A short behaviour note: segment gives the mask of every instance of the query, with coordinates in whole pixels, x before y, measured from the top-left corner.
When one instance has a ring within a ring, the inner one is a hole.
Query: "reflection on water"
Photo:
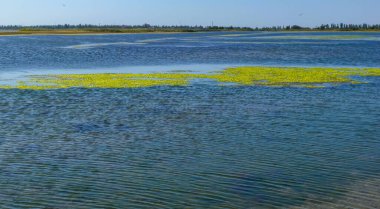
[[[118,46],[127,45],[135,45],[142,44],[144,43],[140,43],[122,42],[116,42],[112,43],[102,43],[84,44],[74,45],[65,47],[63,48],[70,49],[90,49],[98,47],[110,46],[114,45]]]
[[[178,207],[201,208],[249,208],[272,207],[285,208],[322,205],[321,207],[337,204],[347,206],[358,205],[357,199],[361,200],[361,208],[371,208],[377,201],[363,201],[379,199],[379,192],[375,189],[365,189],[359,185],[365,184],[372,188],[378,188],[378,175],[380,171],[379,136],[380,78],[372,78],[370,85],[344,86],[321,89],[269,88],[261,87],[223,87],[208,85],[196,85],[185,87],[160,87],[136,89],[76,89],[40,91],[0,90],[0,200],[0,205],[5,208],[51,208],[121,208],[150,207],[169,208]]]

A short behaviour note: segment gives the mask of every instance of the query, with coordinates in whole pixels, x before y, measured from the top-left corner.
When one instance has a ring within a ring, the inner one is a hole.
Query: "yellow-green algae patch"
[[[182,73],[178,72],[164,73],[136,74],[67,74],[36,76],[32,76],[26,81],[20,81],[14,86],[0,86],[0,88],[12,88],[38,90],[53,89],[72,88],[76,87],[81,88],[137,88],[159,86],[185,86],[190,84],[193,79],[203,79],[214,80],[221,84],[250,85],[254,85],[280,87],[289,86],[295,87],[316,88],[323,87],[327,85],[347,83],[352,84],[362,83],[353,79],[352,76],[380,76],[380,68],[311,68],[289,67],[237,67],[235,68],[230,68],[212,73],[204,74]]]

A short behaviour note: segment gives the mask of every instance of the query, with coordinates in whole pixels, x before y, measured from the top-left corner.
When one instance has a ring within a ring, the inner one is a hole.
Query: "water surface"
[[[332,86],[324,89],[256,87],[250,86],[222,86],[198,83],[183,87],[160,87],[129,89],[83,89],[79,88],[39,91],[0,89],[0,208],[257,208],[379,208],[380,168],[380,77],[366,78],[368,84]],[[83,36],[30,36],[0,37],[0,76],[2,80],[13,80],[26,75],[51,73],[100,72],[145,72],[179,70],[206,71],[239,65],[312,66],[353,66],[380,67],[379,33],[348,33],[346,38],[337,37],[347,33],[198,33],[194,34],[154,34]]]

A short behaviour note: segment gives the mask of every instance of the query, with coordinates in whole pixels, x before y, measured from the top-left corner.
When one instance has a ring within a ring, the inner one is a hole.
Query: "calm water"
[[[368,85],[344,85],[320,89],[252,87],[225,87],[208,84],[196,84],[186,87],[160,87],[133,89],[75,89],[40,91],[0,90],[0,208],[268,208],[380,208],[380,78],[366,78]],[[0,80],[7,81],[31,74],[64,72],[141,72],[185,69],[204,70],[240,65],[319,66],[357,66],[380,67],[380,33],[275,33],[234,33],[202,33],[197,34],[146,35],[62,36],[34,36],[0,37]],[[342,34],[361,37],[345,40],[340,39]]]

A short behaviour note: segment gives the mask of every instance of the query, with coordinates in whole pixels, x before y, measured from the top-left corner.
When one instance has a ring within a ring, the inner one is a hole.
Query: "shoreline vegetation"
[[[246,67],[228,68],[224,70],[211,73],[203,74],[171,72],[165,73],[149,73],[145,74],[131,73],[108,73],[86,74],[64,74],[40,75],[30,76],[28,80],[24,81],[18,81],[15,86],[0,86],[0,89],[14,89],[37,90],[62,89],[73,88],[139,88],[159,86],[188,86],[195,80],[206,80],[211,81],[223,86],[256,86],[279,87],[320,88],[342,84],[364,84],[364,82],[355,78],[360,77],[380,76],[380,68],[327,68],[276,67],[262,67],[248,66]]]
[[[0,26],[0,35],[58,35],[103,34],[151,33],[181,33],[204,32],[251,32],[255,31],[262,32],[334,32],[380,32],[380,24],[375,25],[363,24],[358,25],[356,24],[342,24],[327,24],[312,28],[295,25],[291,26],[278,26],[257,28],[247,27],[235,27],[231,26],[227,27],[223,26],[153,26],[148,24],[131,26],[127,25],[90,25],[86,24],[72,25],[67,24],[63,25],[48,25],[26,26],[9,25],[5,26]]]

